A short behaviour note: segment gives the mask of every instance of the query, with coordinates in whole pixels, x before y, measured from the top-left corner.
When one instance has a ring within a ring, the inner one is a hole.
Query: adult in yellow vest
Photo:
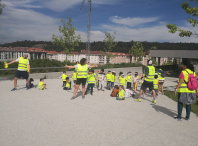
[[[165,80],[165,77],[162,77],[162,74],[160,73],[158,73],[159,86],[158,90],[158,94],[159,94],[159,90],[161,86],[162,93],[161,91],[162,95],[164,95],[163,89],[163,85]],[[161,71],[163,70],[161,69],[160,69]]]
[[[16,87],[17,85],[17,79],[23,77],[21,78],[26,79],[27,85],[27,90],[30,89],[29,86],[28,74],[30,74],[30,66],[28,58],[28,53],[23,53],[23,57],[21,57],[9,63],[6,64],[9,65],[13,63],[18,62],[18,67],[17,71],[15,75],[14,82],[14,88],[10,91],[14,91],[18,89]]]
[[[79,88],[80,84],[82,84],[82,97],[84,100],[85,96],[85,87],[87,79],[88,73],[87,75],[88,69],[89,68],[98,67],[98,65],[92,65],[92,66],[87,64],[87,62],[86,58],[82,58],[80,61],[80,63],[74,66],[69,66],[65,65],[65,67],[70,68],[68,69],[75,68],[77,69],[77,79],[74,91],[73,97],[70,99],[72,100],[76,98],[76,94]]]
[[[186,115],[185,119],[188,121],[190,120],[191,104],[193,104],[195,102],[196,98],[196,92],[198,92],[198,91],[194,90],[192,90],[188,89],[187,84],[189,76],[189,74],[194,74],[194,77],[196,77],[196,73],[194,71],[194,67],[191,62],[186,61],[182,62],[182,69],[183,69],[179,76],[178,85],[176,87],[174,95],[175,93],[175,97],[178,91],[178,116],[174,118],[177,119],[179,121],[181,121],[182,115],[183,104],[186,104]]]
[[[145,76],[143,84],[142,84],[140,92],[139,97],[138,99],[135,99],[135,101],[141,102],[141,96],[146,89],[149,88],[149,90],[153,92],[153,101],[151,102],[155,102],[155,90],[153,88],[153,83],[155,72],[161,72],[159,73],[170,75],[170,73],[168,71],[166,72],[160,70],[152,65],[152,60],[148,60],[147,63],[147,67],[145,69]]]

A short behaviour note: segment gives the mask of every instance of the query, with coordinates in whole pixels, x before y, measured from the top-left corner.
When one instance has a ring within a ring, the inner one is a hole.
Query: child
[[[71,80],[70,82],[69,77],[67,77],[66,80],[66,86],[62,89],[65,90],[71,90]]]
[[[123,85],[120,85],[119,87],[119,91],[118,95],[120,96],[116,97],[116,100],[125,100],[124,93],[125,91]]]
[[[74,86],[75,86],[77,78],[77,71],[78,70],[74,69],[74,72],[72,76],[73,82],[74,82]]]
[[[87,79],[88,83],[88,84],[85,94],[86,95],[89,90],[90,87],[91,89],[91,95],[93,95],[93,89],[95,81],[95,79],[94,70],[89,70],[89,74]]]
[[[127,79],[124,77],[124,74],[122,74],[120,79],[119,80],[120,85],[122,85],[124,87],[126,84]]]
[[[112,91],[111,95],[109,96],[113,97],[117,97],[119,92],[119,86],[117,85],[115,85],[113,90]]]
[[[127,88],[131,88],[132,76],[131,72],[128,72],[127,75],[126,80],[127,78]]]
[[[116,75],[115,71],[112,71],[111,80],[111,88],[115,87],[114,86],[114,84],[116,80]]]
[[[46,83],[45,85],[44,80],[45,79],[41,78],[38,86],[39,90],[43,90],[46,89]]]
[[[119,75],[118,79],[120,80],[121,76],[123,73],[124,72],[120,72]]]
[[[104,69],[101,69],[99,74],[98,75],[99,83],[98,87],[98,91],[102,90],[103,92],[104,90],[104,78],[106,77],[104,71]]]
[[[133,98],[135,95],[131,89],[131,87],[128,87],[125,91],[125,98],[128,98],[132,96]]]
[[[107,85],[107,90],[111,90],[111,75],[112,75],[111,71],[108,71],[108,74],[106,75]]]
[[[34,86],[35,85],[31,82],[35,81],[31,78],[30,77],[29,84],[29,88],[33,88]],[[27,89],[28,87],[26,82],[26,84]]]
[[[133,79],[134,88],[134,92],[136,92],[137,88],[137,83],[139,79],[138,77],[138,73],[136,71],[135,73],[135,77]]]
[[[155,92],[157,98],[158,95],[158,91],[159,85],[158,74],[156,73],[154,77],[153,84],[153,85]]]

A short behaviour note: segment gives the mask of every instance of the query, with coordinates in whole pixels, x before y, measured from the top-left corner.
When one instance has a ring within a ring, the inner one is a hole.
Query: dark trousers
[[[178,93],[178,116],[180,119],[182,115],[183,103],[179,102],[179,101],[181,94],[182,93]],[[191,106],[192,105],[186,105],[186,118],[190,118]]]
[[[111,82],[111,87],[113,90],[114,86],[114,82]]]
[[[91,96],[93,94],[93,90],[94,84],[88,84],[88,85],[85,93],[86,95],[89,90],[90,87],[91,89]]]
[[[111,90],[111,81],[107,81],[107,89],[110,90]]]
[[[127,82],[127,88],[131,88],[131,82]]]
[[[63,87],[67,86],[66,85],[66,81],[63,81]]]

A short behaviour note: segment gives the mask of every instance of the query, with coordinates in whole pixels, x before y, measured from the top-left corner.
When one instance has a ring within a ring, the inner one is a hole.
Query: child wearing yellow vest
[[[65,90],[71,90],[71,80],[70,82],[69,77],[67,77],[66,80],[66,84],[64,88],[62,89]]]
[[[126,77],[127,81],[127,88],[131,88],[132,78],[132,73],[130,72],[128,72]]]
[[[108,71],[107,76],[106,74],[107,86],[107,90],[111,90],[111,78],[112,74],[111,71]]]
[[[116,100],[125,100],[124,93],[125,93],[124,86],[122,85],[119,86],[119,91],[118,95],[120,96],[116,97]]]
[[[114,84],[116,80],[116,75],[115,71],[112,71],[111,78],[111,88],[113,89],[114,88]]]
[[[93,70],[89,70],[88,78],[87,79],[88,85],[86,90],[85,95],[88,93],[89,89],[90,87],[91,89],[91,95],[93,95],[93,89],[95,82],[95,78],[94,71]]]
[[[124,76],[124,74],[122,74],[119,80],[120,85],[122,85],[124,87],[126,84],[127,80]]]
[[[46,83],[45,85],[44,80],[45,79],[41,78],[38,86],[39,90],[43,90],[46,89]]]
[[[155,91],[156,96],[155,97],[159,96],[158,95],[158,93],[157,95],[159,86],[158,74],[155,74],[153,82],[153,87]],[[154,98],[152,102],[155,103],[156,103],[156,97],[155,100]],[[152,94],[153,94],[153,93],[152,92]]]
[[[66,79],[68,75],[72,75],[73,74],[68,74],[67,76],[66,71],[63,71],[63,73],[59,78],[59,79],[62,78],[63,83],[63,87],[65,87],[66,83]]]

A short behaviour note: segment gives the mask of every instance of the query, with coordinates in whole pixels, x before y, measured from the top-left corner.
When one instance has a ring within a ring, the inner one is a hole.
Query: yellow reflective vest
[[[158,89],[158,79],[154,79],[153,81],[153,85],[154,89]]]
[[[188,72],[190,74],[194,74],[192,73],[194,72],[189,69],[184,70],[182,71],[184,76],[184,81],[183,82],[177,91],[179,93],[195,93],[195,90],[190,90],[187,88],[187,84],[186,84],[188,81]],[[194,75],[195,76],[196,76],[195,72]],[[179,83],[179,80],[178,81]]]
[[[38,88],[41,90],[43,89],[43,82],[39,82]]]
[[[122,89],[123,90],[119,90],[119,98],[124,98],[124,90]]]
[[[70,79],[67,83],[66,81],[66,87],[68,88],[72,87],[70,86],[71,82]]]
[[[67,75],[66,74],[62,74],[62,81],[66,81]]]
[[[161,76],[161,75],[162,74],[158,72],[158,78],[159,80],[164,81],[166,79]],[[161,71],[163,70],[161,69],[160,69]]]
[[[87,80],[88,84],[94,84],[95,82],[95,75],[93,74],[90,75],[89,74]]]
[[[115,82],[116,80],[116,76],[112,74],[111,77],[111,82]]]
[[[27,67],[27,65],[28,59],[25,59],[22,57],[19,58],[18,69],[28,70],[26,71],[30,72],[29,71]]]
[[[109,81],[111,81],[111,75],[113,74],[107,74],[106,76],[106,80]]]
[[[119,81],[121,83],[119,84],[125,86],[126,84],[126,80],[128,79],[124,78],[121,77]]]
[[[83,66],[80,64],[78,64],[77,73],[77,78],[87,78],[87,73],[88,69],[87,64]]]
[[[145,81],[149,82],[153,82],[155,73],[155,67],[153,66],[146,66],[149,68],[149,72],[147,76],[148,78],[149,79],[145,78]]]
[[[127,81],[128,82],[132,82],[132,77],[133,76],[129,75],[126,77]]]

